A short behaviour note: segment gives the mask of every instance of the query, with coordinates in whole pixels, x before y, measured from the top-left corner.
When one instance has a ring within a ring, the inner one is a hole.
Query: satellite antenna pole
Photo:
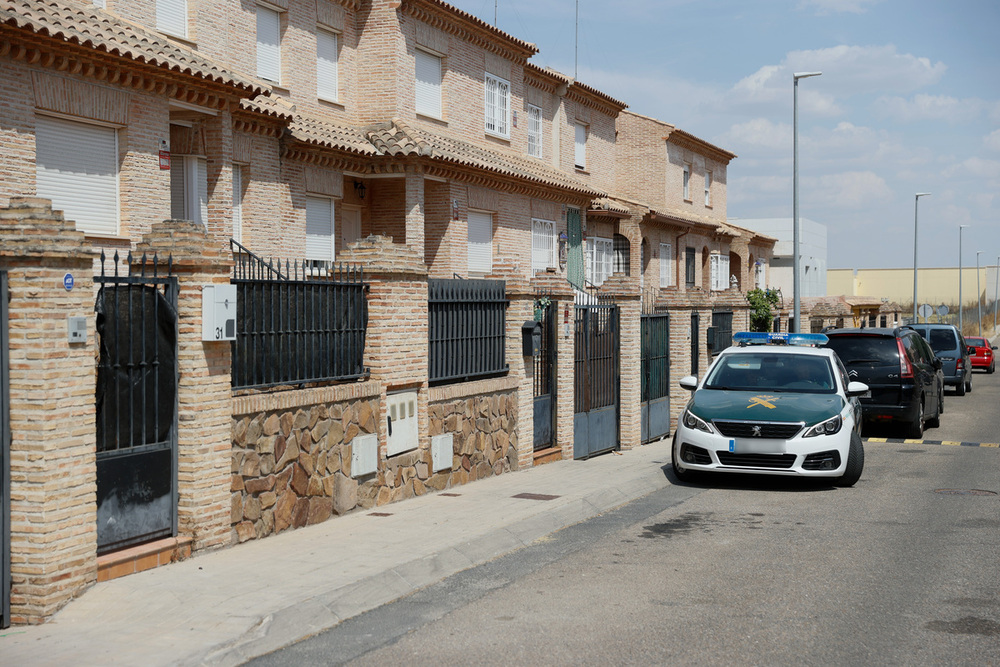
[[[498,0],[495,0],[494,22],[494,24],[495,28],[497,25],[497,14]]]
[[[579,0],[576,0],[575,6],[576,10],[575,19],[575,34],[574,57],[574,79],[578,79],[578,47],[579,25]]]

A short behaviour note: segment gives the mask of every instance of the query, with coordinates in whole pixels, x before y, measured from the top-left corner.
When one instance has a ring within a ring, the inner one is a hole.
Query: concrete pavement
[[[294,642],[464,570],[520,548],[548,534],[624,504],[669,484],[665,471],[670,461],[669,439],[622,453],[607,454],[588,461],[562,461],[492,478],[338,518],[320,524],[196,556],[179,563],[95,585],[42,626],[17,626],[0,632],[0,665],[235,665]],[[538,494],[544,498],[517,498],[518,494]]]

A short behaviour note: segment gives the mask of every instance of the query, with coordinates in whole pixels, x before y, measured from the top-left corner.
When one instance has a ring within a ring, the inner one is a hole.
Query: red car
[[[987,373],[993,373],[995,370],[996,360],[993,351],[998,349],[997,346],[991,346],[988,340],[982,337],[970,337],[966,336],[965,340],[970,349],[970,360],[972,369],[985,369]]]

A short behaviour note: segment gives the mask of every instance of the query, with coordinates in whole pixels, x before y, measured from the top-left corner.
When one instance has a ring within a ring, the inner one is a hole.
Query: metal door
[[[575,306],[575,375],[574,458],[580,459],[619,448],[619,381],[619,308],[612,303],[605,303]]]
[[[669,332],[670,320],[667,312],[641,315],[641,434],[642,442],[649,442],[670,434],[670,387]]]
[[[113,277],[105,275],[103,253],[101,275],[94,278],[99,287],[95,308],[97,315],[98,362],[96,407],[97,453],[97,533],[99,554],[158,538],[177,535],[177,279],[168,275],[157,276],[163,269],[155,257],[149,266],[145,257],[138,268],[127,262],[140,275],[118,276],[119,256],[115,253]]]
[[[6,272],[0,271],[0,628],[7,628],[10,624],[10,593],[11,587],[10,564],[10,454],[11,436],[9,420],[9,344],[8,321],[8,277]]]
[[[555,371],[556,349],[556,304],[546,296],[536,300],[535,315],[542,328],[542,341],[539,355],[533,358],[534,373],[533,390],[533,422],[534,426],[533,445],[536,451],[553,446],[554,440],[554,411],[557,384]]]

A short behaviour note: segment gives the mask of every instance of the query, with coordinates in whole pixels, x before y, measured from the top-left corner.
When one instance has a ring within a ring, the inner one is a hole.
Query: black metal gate
[[[150,264],[145,255],[137,268],[129,258],[132,275],[119,276],[119,255],[114,256],[114,275],[106,276],[103,252],[101,275],[94,278],[100,287],[95,304],[99,353],[96,404],[97,456],[97,537],[99,554],[177,533],[177,279],[170,275],[170,260],[164,268],[154,256]]]
[[[642,313],[641,320],[641,437],[643,443],[659,439],[670,434],[670,360],[669,356],[670,318],[668,312],[660,313]]]
[[[611,301],[599,300],[595,303],[575,306],[575,375],[574,458],[580,459],[618,448],[619,444],[619,308]]]
[[[6,272],[0,271],[0,628],[7,628],[10,624],[10,597],[11,587],[10,564],[10,455],[11,435],[9,421],[9,352],[8,313],[8,277]]]
[[[692,310],[691,317],[691,375],[697,376],[699,372],[700,346],[700,316],[698,312]]]
[[[536,451],[554,446],[554,411],[557,384],[555,371],[556,351],[556,304],[547,296],[542,296],[535,301],[535,319],[541,324],[542,336],[540,353],[533,358],[534,373],[533,390],[534,401],[533,420],[534,425],[533,446]]]

